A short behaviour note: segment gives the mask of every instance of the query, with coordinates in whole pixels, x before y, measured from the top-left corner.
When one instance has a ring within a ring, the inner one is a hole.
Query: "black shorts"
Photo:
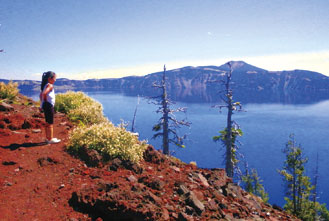
[[[54,118],[54,108],[52,104],[48,102],[44,102],[42,107],[44,111],[45,117],[46,122],[49,124],[53,124]]]

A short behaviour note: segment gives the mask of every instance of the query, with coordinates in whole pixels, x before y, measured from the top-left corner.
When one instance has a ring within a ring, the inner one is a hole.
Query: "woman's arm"
[[[42,95],[43,101],[47,101],[47,94],[53,89],[53,85],[52,84],[48,84],[46,88],[42,93]]]
[[[42,106],[42,90],[39,95],[40,103],[40,107],[39,108],[41,112]]]

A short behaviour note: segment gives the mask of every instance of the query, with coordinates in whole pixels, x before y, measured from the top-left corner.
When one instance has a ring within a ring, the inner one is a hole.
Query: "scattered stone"
[[[149,166],[147,168],[148,173],[149,172],[153,172],[153,167]]]
[[[41,129],[32,129],[32,132],[35,133],[41,133]]]
[[[147,176],[143,176],[138,179],[139,184],[140,183],[142,183],[151,188],[155,190],[162,190],[165,185],[165,182],[161,180],[156,177],[155,176],[152,180],[152,177]]]
[[[239,213],[238,212],[234,212],[236,213],[233,213],[233,217],[236,219],[240,219],[241,218]]]
[[[0,128],[2,129],[6,128],[6,124],[5,126],[4,122],[0,122]]]
[[[245,199],[243,199],[247,204],[258,210],[261,210],[262,208],[262,206],[259,200],[258,202],[255,198],[255,196],[247,195]]]
[[[177,192],[181,195],[185,195],[190,192],[186,186],[182,184],[183,185],[180,185]]]
[[[241,193],[241,188],[237,185],[233,183],[228,183],[228,185],[223,186],[222,189],[224,195],[227,196],[234,198],[242,199],[243,197]]]
[[[11,182],[5,181],[4,184],[6,186],[12,186],[13,184]]]
[[[161,198],[160,198],[154,194],[152,192],[148,191],[147,196],[148,196],[150,200],[159,205],[161,205],[162,201]]]
[[[12,131],[12,133],[17,134],[23,134],[23,132],[16,131]],[[13,129],[13,127],[9,128],[12,130],[15,130],[19,128],[17,128]]]
[[[227,220],[235,220],[232,213],[229,213],[225,214],[226,221]]]
[[[194,213],[194,209],[192,207],[188,206],[186,206],[185,209],[185,213],[188,215],[192,215]]]
[[[194,220],[194,219],[183,212],[180,212],[178,216],[178,220],[183,221],[190,221]]]
[[[175,166],[171,166],[172,169],[176,172],[180,172],[180,168],[179,168]]]
[[[14,109],[14,107],[10,105],[3,102],[1,103],[0,104],[0,111],[13,111]]]
[[[31,123],[29,121],[25,120],[24,121],[24,122],[21,127],[23,128],[21,129],[28,129],[32,127]]]
[[[108,192],[119,187],[117,183],[112,183],[107,181],[101,180],[100,179],[98,185],[97,183],[98,189],[97,187],[98,191],[102,191],[105,190],[103,191]]]
[[[222,179],[221,179],[214,181],[213,184],[216,189],[221,190],[221,186],[222,187],[226,185],[226,180]]]
[[[162,216],[163,220],[169,220],[170,218],[168,210],[166,208],[162,208]]]
[[[201,181],[202,185],[206,187],[209,187],[209,184],[207,180],[203,175],[199,173],[198,176]]]
[[[153,146],[149,145],[143,155],[145,161],[154,163],[158,164],[165,161],[164,155],[159,152],[160,151],[155,150]]]
[[[109,171],[117,171],[117,169],[121,167],[122,163],[122,161],[118,158],[116,158],[112,160],[108,168]]]
[[[193,192],[197,198],[201,201],[204,201],[205,199],[204,194],[202,190],[195,189],[194,191],[193,189]]]
[[[272,208],[273,206],[273,210],[274,209],[281,211],[283,211],[282,207],[279,206],[275,204],[273,204]]]
[[[201,215],[204,210],[205,210],[204,204],[197,198],[193,192],[194,191],[192,191],[187,194],[188,196],[187,195],[186,203],[195,209],[198,215]]]
[[[221,209],[228,209],[227,205],[223,204],[224,203],[220,203],[218,204]]]
[[[42,157],[40,158],[36,161],[40,164],[39,165],[43,167],[44,166],[55,164],[59,163],[57,162],[59,161],[50,157]]]
[[[160,190],[164,187],[165,183],[166,182],[161,181],[163,180],[156,179],[154,180],[151,182],[150,182],[148,186],[153,189],[158,190]]]
[[[90,176],[92,179],[96,179],[101,178],[99,175],[95,174],[91,174]]]
[[[137,174],[139,174],[143,173],[144,169],[140,166],[137,164],[130,161],[122,161],[122,166],[127,169],[132,171]]]
[[[83,147],[79,149],[79,153],[78,154],[81,160],[83,160],[88,166],[93,167],[98,167],[102,160],[102,156],[97,151],[93,149],[88,149],[87,147]]]
[[[218,210],[219,207],[214,199],[213,199],[208,202],[208,206],[209,210],[214,211]]]
[[[171,215],[173,218],[177,220],[178,218],[178,214],[176,213],[172,213]]]
[[[132,175],[130,175],[127,179],[131,182],[137,182],[138,181],[136,177]]]
[[[61,184],[59,188],[60,189],[64,188],[65,186],[65,184]]]
[[[173,206],[171,205],[166,205],[166,209],[168,209],[168,211],[173,212],[175,210]]]

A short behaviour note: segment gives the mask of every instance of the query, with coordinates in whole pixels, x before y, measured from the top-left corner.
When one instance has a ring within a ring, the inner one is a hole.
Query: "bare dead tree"
[[[220,131],[220,136],[214,136],[213,139],[215,142],[221,140],[226,148],[225,157],[225,168],[226,172],[229,177],[234,177],[234,170],[236,167],[238,162],[237,155],[238,155],[237,150],[238,147],[236,138],[243,135],[239,125],[232,119],[232,115],[233,115],[235,111],[242,111],[242,105],[238,102],[233,102],[233,91],[231,87],[231,82],[232,74],[233,70],[231,62],[225,63],[229,67],[229,71],[225,73],[226,79],[218,81],[225,87],[224,91],[224,96],[221,96],[224,105],[216,105],[212,107],[221,109],[226,107],[227,111],[226,128],[222,131]]]
[[[157,88],[161,90],[161,94],[159,96],[151,97],[151,103],[159,106],[156,112],[162,114],[162,115],[157,124],[153,126],[153,131],[158,132],[153,136],[153,140],[158,137],[162,137],[163,142],[163,153],[169,156],[169,144],[172,143],[180,147],[186,147],[183,145],[183,141],[186,137],[186,134],[180,137],[177,131],[181,126],[187,126],[189,127],[191,123],[185,119],[181,120],[177,120],[174,113],[179,112],[186,112],[186,108],[182,108],[172,109],[171,106],[173,103],[168,97],[167,91],[166,78],[166,67],[164,64],[164,69],[163,73],[162,80],[159,84],[153,82],[153,87]]]
[[[135,132],[135,125],[136,119],[137,111],[140,101],[140,97],[138,96],[137,104],[134,112],[132,123],[131,132]]]

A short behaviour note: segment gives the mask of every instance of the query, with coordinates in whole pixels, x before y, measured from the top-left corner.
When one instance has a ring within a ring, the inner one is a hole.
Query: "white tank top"
[[[54,107],[55,104],[55,94],[54,87],[47,95],[47,102],[51,103]],[[44,88],[44,90],[46,89],[49,83],[47,83]],[[42,103],[44,102],[42,99]]]

